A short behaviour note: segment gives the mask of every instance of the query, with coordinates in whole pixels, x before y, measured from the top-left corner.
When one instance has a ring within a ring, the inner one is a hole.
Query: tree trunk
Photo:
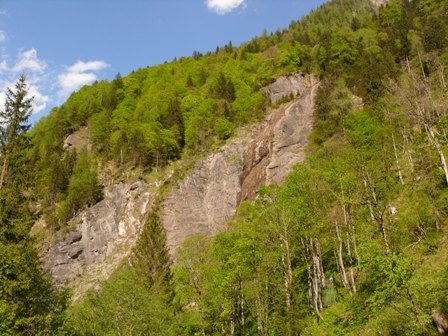
[[[245,332],[245,316],[244,314],[245,304],[243,292],[243,283],[241,279],[240,281],[240,303],[240,316],[241,332],[244,336]]]
[[[340,270],[342,282],[344,287],[348,289],[350,293],[351,292],[347,277],[347,273],[345,269],[343,258],[343,243],[341,238],[341,234],[339,229],[337,221],[335,223],[337,236],[338,240],[338,244],[337,261],[338,267]]]
[[[354,265],[354,261],[351,254],[351,243],[357,256],[357,246],[355,233],[354,228],[351,224],[351,220],[347,211],[344,198],[344,194],[342,191],[342,197],[341,204],[343,212],[344,223],[347,228],[346,247],[347,252],[350,262],[350,283],[349,290],[351,295],[356,294],[356,287],[354,277],[354,271],[353,267]],[[342,237],[340,240],[342,244]],[[358,261],[359,263],[359,256]]]
[[[268,315],[267,311],[266,304],[261,296],[259,291],[257,291],[256,298],[256,309],[257,323],[257,327],[258,335],[266,336],[268,335],[267,330],[267,325]],[[267,283],[266,286],[267,287]]]
[[[302,243],[304,247],[304,254],[305,264],[307,269],[308,279],[308,286],[309,304],[311,309],[313,309],[318,317],[323,320],[323,316],[320,314],[323,309],[322,298],[322,291],[325,287],[325,277],[324,275],[321,257],[320,245],[317,239],[315,244],[313,237],[308,240],[310,241],[305,243],[302,238]]]
[[[352,241],[356,241],[354,238],[350,239],[350,234],[349,232],[347,233],[346,244],[348,257],[350,261],[350,270],[350,292],[352,295],[356,294],[356,286],[354,274],[354,263],[355,263],[352,257],[350,244],[351,246],[351,239]]]
[[[289,219],[287,218],[282,221],[282,230],[279,234],[279,237],[283,251],[281,259],[282,259],[283,275],[284,284],[285,300],[285,305],[286,313],[288,317],[287,322],[287,327],[288,333],[291,333],[291,321],[289,317],[292,311],[292,288],[293,278],[292,255],[291,246],[290,246],[288,229]]]
[[[2,167],[0,178],[0,190],[3,186],[5,177],[8,163],[8,159],[7,155],[3,154],[4,158],[3,162]]]
[[[433,129],[430,125],[425,119],[424,121],[424,126],[427,133],[430,139],[437,151],[441,162],[442,169],[444,173],[445,177],[445,181],[448,186],[448,169],[445,157],[443,151],[443,149]]]
[[[424,71],[422,58],[420,52],[418,54],[422,73],[422,77],[418,78],[412,71],[409,65],[409,60],[407,72],[415,83],[424,83],[423,86],[414,88],[414,92],[412,92],[405,97],[409,101],[414,101],[411,105],[414,110],[414,116],[424,127],[430,141],[436,149],[440,159],[443,172],[444,172],[446,185],[448,182],[448,169],[442,146],[439,141],[437,136],[437,132],[432,124],[434,120],[437,122],[442,116],[446,103],[445,99],[439,102],[439,107],[442,107],[442,109],[437,108],[431,87],[431,84]],[[428,112],[428,108],[421,104],[422,101],[432,105],[429,109],[437,114],[435,116]]]
[[[369,208],[371,220],[376,222],[382,235],[385,246],[386,253],[390,253],[390,247],[388,241],[386,228],[386,224],[384,216],[385,209],[378,201],[373,183],[370,178],[369,174],[365,172],[363,180],[367,196],[370,192],[372,198],[368,197],[367,202]]]
[[[397,168],[400,181],[403,186],[405,184],[403,178],[399,162],[399,160],[397,152],[397,148],[394,135],[392,132],[392,143],[393,141],[394,154]]]
[[[230,335],[233,336],[235,335],[235,323],[233,313],[231,313],[230,316]]]
[[[400,127],[400,131],[402,135],[403,141],[407,149],[406,148],[408,159],[409,165],[412,173],[413,171],[414,173],[414,162],[411,151],[410,150],[408,145],[409,141],[405,131],[404,129]]]
[[[369,209],[370,217],[371,221],[373,222],[375,221],[375,217],[373,211],[372,203],[369,198],[368,200],[367,198],[367,204]],[[367,179],[364,175],[363,182],[365,189],[366,193],[368,193],[368,190]]]

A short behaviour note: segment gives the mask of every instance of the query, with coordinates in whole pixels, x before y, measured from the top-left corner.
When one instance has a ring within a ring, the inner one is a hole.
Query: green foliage
[[[231,79],[227,78],[226,77],[221,71],[217,76],[216,81],[216,83],[212,86],[211,91],[211,95],[219,99],[224,99],[228,101],[228,102],[232,102],[236,99],[235,92],[235,88]]]
[[[377,12],[368,0],[329,1],[306,17],[275,33],[266,32],[241,46],[227,45],[205,55],[196,52],[173,62],[138,70],[128,75],[81,88],[60,107],[55,109],[26,135],[27,124],[2,129],[2,164],[7,156],[4,184],[0,183],[1,256],[0,273],[0,334],[56,334],[64,302],[41,271],[27,234],[35,218],[30,205],[56,229],[62,227],[72,215],[102,199],[97,167],[112,166],[119,172],[138,167],[144,171],[162,168],[174,160],[192,157],[209,150],[218,142],[230,138],[237,127],[261,119],[268,104],[260,89],[280,75],[297,71],[311,72],[322,79],[315,99],[314,122],[307,159],[293,169],[284,186],[261,189],[257,201],[243,203],[226,231],[213,238],[193,236],[178,249],[173,267],[166,245],[159,202],[149,214],[140,239],[129,260],[132,266],[120,268],[98,291],[92,291],[68,310],[63,332],[84,335],[209,335],[378,335],[431,335],[436,333],[432,321],[435,310],[447,318],[447,272],[446,225],[448,217],[446,113],[447,37],[447,3],[440,0],[391,0]],[[88,128],[90,152],[63,151],[64,138],[83,127]],[[30,114],[25,103],[22,118]]]
[[[0,241],[0,247],[2,252],[0,258],[0,334],[5,335],[43,335],[54,334],[61,323],[61,315],[65,307],[66,296],[52,288],[50,277],[43,273],[38,262],[38,257],[31,243],[25,240],[18,243]]]
[[[160,208],[158,204],[153,207],[149,214],[144,228],[140,238],[134,250],[132,262],[140,276],[142,281],[150,288],[156,288],[165,292],[170,292],[172,284],[172,277],[170,268],[171,264],[170,256],[166,246],[166,241],[165,232],[160,221]]]
[[[0,335],[43,335],[54,334],[61,323],[62,312],[65,307],[65,297],[53,288],[49,276],[42,271],[39,262],[39,258],[33,246],[33,241],[28,234],[34,219],[30,208],[31,196],[26,192],[32,188],[32,177],[29,168],[30,161],[28,155],[31,144],[26,133],[29,128],[28,120],[31,110],[32,98],[27,98],[27,86],[23,74],[17,82],[14,91],[8,89],[5,108],[1,113],[2,120],[1,129],[1,156],[2,168],[0,182],[0,328]]]
[[[315,100],[314,119],[314,124],[313,141],[320,144],[322,143],[339,131],[344,122],[346,116],[353,108],[353,95],[348,89],[344,80],[341,78],[335,81],[329,80],[329,79],[322,83],[317,92]]]
[[[229,230],[211,240],[197,237],[181,246],[175,272],[176,295],[191,333],[228,333],[233,328],[235,334],[285,335],[290,334],[323,335],[428,335],[437,334],[431,318],[435,310],[442,311],[446,305],[442,299],[447,291],[442,275],[446,273],[444,238],[447,215],[445,201],[446,186],[440,179],[440,156],[448,150],[440,127],[444,122],[445,110],[435,108],[445,102],[433,80],[444,77],[439,58],[419,53],[412,55],[409,34],[419,20],[425,21],[417,1],[393,1],[372,20],[360,17],[350,18],[350,26],[342,24],[331,32],[313,34],[312,23],[307,21],[307,33],[295,33],[306,43],[319,44],[310,54],[314,69],[318,68],[323,78],[316,97],[315,116],[311,147],[306,162],[295,167],[282,189],[263,189],[254,205],[243,204]],[[244,58],[251,57],[251,52],[263,50],[266,58],[286,64],[287,47],[271,42],[280,36],[274,35],[270,41],[266,36],[254,40],[244,47]],[[400,62],[414,56],[414,64],[432,77],[422,78],[414,75],[410,85],[400,75]],[[327,283],[318,288],[317,270],[321,266]],[[323,9],[312,14],[324,17],[327,13]],[[293,24],[288,33],[299,30],[300,25]],[[442,146],[437,157],[435,140]],[[428,101],[438,112],[425,107]],[[322,307],[312,302],[322,300]],[[429,128],[438,135],[432,138]],[[424,93],[431,91],[431,100]],[[444,48],[439,44],[430,48]]]
[[[152,292],[134,269],[125,267],[114,274],[100,291],[91,290],[83,300],[77,303],[68,310],[68,317],[64,324],[64,329],[75,335],[173,335],[177,335],[175,327],[173,312],[165,300],[164,296],[157,292]]]
[[[221,140],[225,140],[229,138],[232,135],[233,131],[233,127],[232,123],[225,118],[220,118],[216,120],[215,130],[218,136]]]
[[[79,155],[76,160],[71,177],[70,177],[68,186],[66,202],[65,205],[69,216],[73,216],[74,214],[85,206],[90,206],[99,201],[102,197],[102,189],[98,182],[97,176],[97,172],[95,164],[92,160],[87,152],[83,151]]]
[[[93,115],[90,119],[89,127],[90,129],[90,136],[95,149],[99,153],[106,153],[109,151],[110,127],[110,115],[107,111],[103,111],[97,114]]]

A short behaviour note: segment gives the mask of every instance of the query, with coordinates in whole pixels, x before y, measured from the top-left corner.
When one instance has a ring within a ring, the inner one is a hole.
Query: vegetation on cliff
[[[283,187],[274,186],[261,189],[257,201],[243,203],[228,230],[213,237],[192,237],[179,248],[174,266],[168,258],[157,207],[152,211],[134,256],[97,291],[93,291],[60,316],[64,304],[41,277],[35,254],[28,252],[31,267],[21,270],[28,263],[2,261],[0,273],[0,330],[6,334],[37,334],[41,325],[37,322],[44,314],[53,331],[64,321],[59,333],[86,335],[117,334],[140,335],[254,335],[432,335],[448,331],[448,261],[447,236],[448,202],[447,133],[448,4],[441,0],[392,0],[378,11],[366,0],[343,0],[327,3],[301,20],[290,24],[289,28],[260,36],[236,48],[231,43],[204,56],[199,53],[160,66],[137,70],[130,75],[84,87],[22,137],[27,146],[12,149],[3,142],[2,163],[23,165],[0,184],[2,247],[19,257],[21,249],[29,246],[28,229],[37,215],[45,217],[52,230],[64,229],[70,216],[102,197],[96,171],[107,164],[114,166],[116,174],[137,166],[147,171],[160,168],[174,160],[193,156],[230,137],[236,127],[261,118],[268,103],[259,89],[281,74],[301,70],[319,75],[321,82],[316,99],[314,127],[306,161],[296,166]],[[87,125],[91,143],[81,152],[63,150],[63,140],[70,134]],[[42,294],[29,284],[37,282],[51,292],[52,304],[43,305],[39,299],[14,290],[23,278],[30,293]],[[30,300],[45,310],[22,310]],[[8,189],[13,180],[18,182],[16,189]]]

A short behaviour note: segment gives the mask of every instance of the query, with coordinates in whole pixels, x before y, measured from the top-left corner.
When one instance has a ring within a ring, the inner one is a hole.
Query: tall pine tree
[[[1,156],[2,165],[0,179],[0,188],[3,187],[7,178],[11,157],[14,153],[15,149],[20,146],[23,136],[29,129],[28,119],[32,112],[32,102],[35,97],[28,97],[28,90],[26,82],[26,77],[23,73],[19,78],[15,85],[15,91],[8,88],[6,92],[5,110],[0,111],[0,134]]]
[[[65,306],[65,298],[53,289],[49,276],[42,271],[39,263],[38,254],[35,250],[33,241],[29,234],[34,219],[29,204],[29,194],[32,179],[30,166],[27,160],[27,152],[30,147],[26,134],[30,127],[28,120],[32,110],[33,97],[29,98],[25,75],[21,75],[15,85],[15,90],[7,89],[4,109],[0,111],[0,161],[1,165],[0,188],[0,335],[42,335],[53,334],[61,322],[61,314]]]

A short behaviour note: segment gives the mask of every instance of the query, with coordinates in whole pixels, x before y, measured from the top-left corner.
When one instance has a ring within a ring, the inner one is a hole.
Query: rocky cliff
[[[182,181],[167,196],[164,203],[164,215],[162,219],[167,235],[167,244],[173,255],[177,246],[188,237],[196,234],[213,235],[223,230],[226,222],[234,217],[237,206],[241,200],[255,199],[260,185],[283,182],[294,164],[304,160],[304,151],[312,124],[313,103],[318,81],[314,77],[300,73],[288,76],[281,77],[262,91],[275,103],[287,96],[298,96],[291,101],[272,111],[262,123],[254,126],[252,131],[240,136],[217,152],[211,154],[197,164],[193,172]]]
[[[61,285],[66,284],[72,287],[78,284],[81,280],[93,283],[97,280],[106,279],[124,257],[129,254],[130,248],[137,239],[144,223],[144,217],[151,205],[154,198],[148,191],[148,184],[140,181],[130,184],[123,182],[116,184],[105,190],[103,200],[78,214],[69,224],[72,229],[68,234],[62,234],[50,247],[46,253],[44,265],[51,273],[56,283]]]
[[[173,256],[177,247],[188,237],[195,234],[213,235],[223,230],[227,221],[234,217],[238,204],[243,200],[256,198],[259,187],[264,184],[281,183],[288,174],[294,164],[304,159],[304,151],[312,124],[313,99],[317,88],[317,80],[311,76],[299,73],[288,76],[281,77],[263,90],[273,103],[278,102],[286,96],[295,96],[292,100],[271,111],[264,121],[256,125],[250,130],[242,130],[240,135],[219,150],[210,154],[198,162],[192,172],[177,184],[164,198],[162,222],[167,234],[167,245]],[[55,241],[45,254],[45,267],[50,270],[56,282],[73,287],[81,284],[78,294],[99,280],[107,278],[125,256],[129,254],[132,246],[139,236],[147,214],[157,194],[149,192],[150,186],[141,180],[132,184],[121,182],[107,188],[102,201],[77,215],[70,223],[72,230]]]

